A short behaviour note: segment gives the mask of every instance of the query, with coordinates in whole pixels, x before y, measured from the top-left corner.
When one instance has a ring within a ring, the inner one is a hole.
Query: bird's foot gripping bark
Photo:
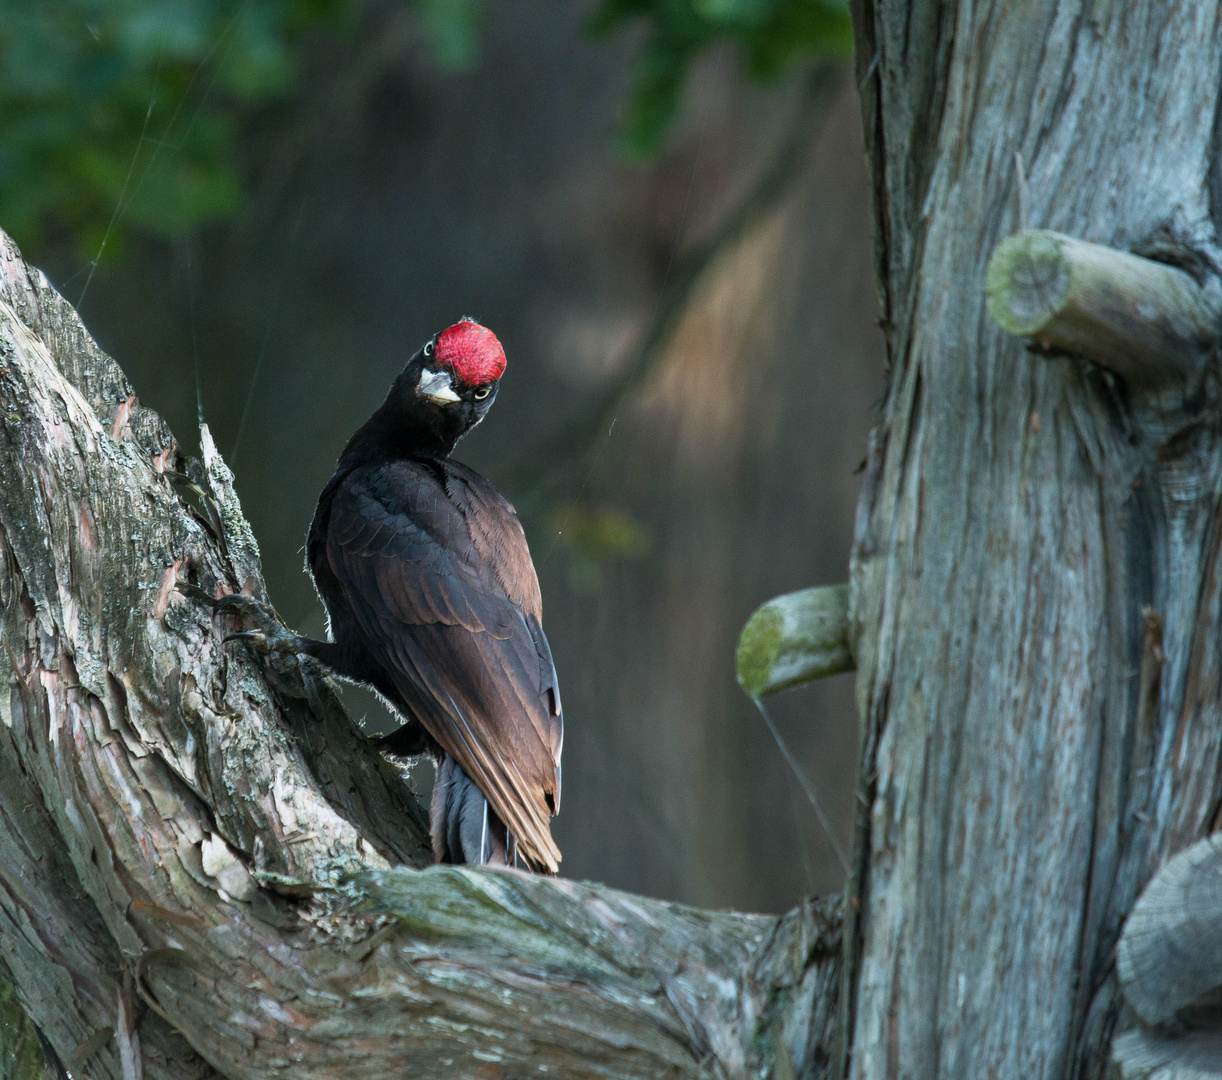
[[[225,636],[222,644],[238,641],[248,643],[262,656],[266,658],[265,673],[277,690],[289,697],[306,700],[315,715],[323,715],[325,710],[320,695],[319,672],[305,661],[312,653],[310,641],[291,633],[271,608],[242,593],[223,596],[214,602],[214,615],[227,615],[236,620],[242,628]]]
[[[301,651],[301,639],[286,628],[275,613],[267,606],[241,593],[223,596],[214,603],[214,615],[227,614],[236,617],[244,628],[239,631],[225,635],[224,644],[234,641],[246,641],[263,655],[282,653],[296,654]]]

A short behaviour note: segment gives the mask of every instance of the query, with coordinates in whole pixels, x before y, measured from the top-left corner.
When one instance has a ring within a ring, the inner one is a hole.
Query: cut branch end
[[[1187,272],[1166,264],[1048,231],[1024,231],[1007,238],[997,247],[987,269],[985,289],[989,313],[1003,331],[1030,338],[1044,348],[1074,355],[1113,371],[1139,387],[1194,380],[1218,344],[1222,318],[1222,293],[1215,279],[1203,287]]]
[[[742,631],[737,649],[737,675],[740,686],[751,698],[759,698],[802,683],[856,669],[848,638],[849,604],[849,586],[842,584],[808,589],[774,598],[757,609]]]

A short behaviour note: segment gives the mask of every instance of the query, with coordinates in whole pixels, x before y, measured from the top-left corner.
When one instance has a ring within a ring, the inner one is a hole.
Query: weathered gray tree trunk
[[[858,73],[875,192],[877,263],[891,375],[861,498],[852,563],[853,622],[862,726],[859,843],[846,936],[847,1071],[853,1078],[1071,1077],[1104,1074],[1117,1025],[1130,1026],[1115,976],[1115,948],[1124,918],[1157,866],[1211,829],[1219,809],[1222,729],[1222,444],[1215,353],[1195,377],[1188,361],[1149,384],[1126,383],[1101,356],[1092,365],[1062,354],[1037,355],[991,322],[985,306],[985,268],[999,241],[1022,228],[1040,229],[1177,264],[1208,286],[1218,273],[1220,198],[1218,106],[1222,61],[1222,6],[1214,0],[1108,3],[1091,0],[855,0]],[[1132,318],[1157,319],[1133,297]]]

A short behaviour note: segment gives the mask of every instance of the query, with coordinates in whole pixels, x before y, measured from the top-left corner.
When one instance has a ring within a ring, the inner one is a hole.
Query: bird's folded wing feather
[[[476,474],[449,462],[435,469],[407,462],[352,473],[334,494],[327,534],[327,558],[364,639],[418,719],[483,792],[530,862],[554,871],[560,857],[547,822],[559,803],[562,720],[554,667],[541,627],[538,585],[522,529],[510,505]]]

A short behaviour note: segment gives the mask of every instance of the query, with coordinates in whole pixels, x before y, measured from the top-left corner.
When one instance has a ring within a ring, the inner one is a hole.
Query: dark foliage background
[[[856,484],[853,476],[882,377],[857,105],[843,61],[849,35],[843,6],[821,0],[549,0],[529,5],[461,0],[16,0],[0,9],[0,223],[48,273],[191,451],[198,403],[235,470],[279,610],[299,630],[321,633],[322,612],[302,571],[301,546],[315,499],[342,445],[423,338],[466,312],[495,328],[511,363],[495,411],[458,454],[495,480],[522,511],[543,584],[546,624],[560,670],[567,718],[565,810],[556,823],[566,874],[694,903],[776,910],[840,882],[834,854],[760,717],[734,684],[732,648],[753,607],[776,593],[845,578]],[[846,840],[856,731],[848,677],[788,693],[769,706],[827,806],[835,828]],[[388,722],[375,701],[352,691],[353,710],[376,726]]]

